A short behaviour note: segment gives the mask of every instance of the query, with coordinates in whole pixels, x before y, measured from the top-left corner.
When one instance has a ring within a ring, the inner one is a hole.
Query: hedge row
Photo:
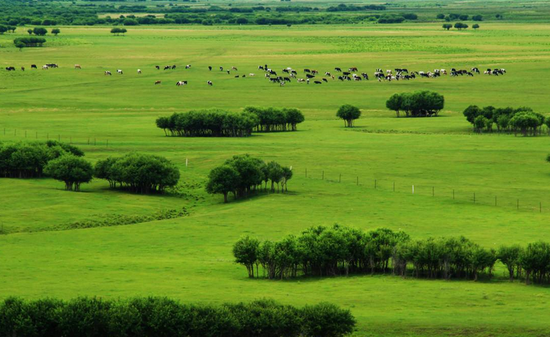
[[[125,337],[129,336],[136,337],[248,337],[256,336],[269,337],[337,337],[349,335],[355,327],[355,320],[350,311],[341,309],[331,304],[325,303],[307,306],[301,309],[286,305],[282,305],[270,300],[262,300],[249,303],[225,304],[220,306],[183,304],[171,299],[150,297],[127,300],[105,300],[97,298],[78,298],[67,302],[55,299],[47,299],[32,301],[26,301],[16,298],[9,298],[0,304],[0,336],[5,337]]]

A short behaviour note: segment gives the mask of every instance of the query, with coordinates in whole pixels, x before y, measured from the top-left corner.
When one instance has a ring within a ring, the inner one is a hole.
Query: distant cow
[[[8,71],[15,71],[15,67],[9,66],[11,67],[9,67],[4,68]]]
[[[154,85],[155,83],[155,85],[163,83],[159,80],[156,80],[158,81],[155,81]]]
[[[25,71],[25,67],[21,67],[21,70],[24,71]]]
[[[234,66],[233,65],[232,70],[238,71],[238,69]]]
[[[46,70],[49,69],[48,65],[43,65],[42,68],[42,70]]]
[[[109,71],[105,71],[104,74],[105,75],[111,75],[113,74]]]
[[[122,75],[123,73],[123,72],[120,68],[119,70],[118,68],[117,73]]]
[[[209,86],[213,86],[213,85],[212,81],[207,81],[207,83]]]
[[[309,78],[314,78],[315,76],[310,74],[306,74],[306,77]]]
[[[322,84],[322,82],[320,81],[314,81],[315,84]]]
[[[31,67],[31,69],[37,69],[37,68],[36,64],[32,64]]]
[[[191,65],[189,64],[188,63],[185,67],[185,69],[187,69],[191,68]],[[174,67],[175,67],[175,66],[174,65]]]
[[[208,66],[209,71],[213,70],[212,69],[212,66]]]
[[[141,69],[137,69],[137,73],[140,74],[142,73]]]
[[[77,64],[75,64],[74,67],[76,69],[81,69],[81,65]]]
[[[182,86],[187,85],[188,82],[186,81],[178,81],[176,84],[176,86]]]
[[[160,66],[156,65],[155,68],[158,70],[160,70]]]
[[[256,75],[253,73],[249,73],[249,75],[247,76],[252,77]]]
[[[348,70],[351,72],[358,71],[358,68],[356,67],[350,67]]]
[[[337,67],[333,69],[338,72],[342,72],[341,68]]]

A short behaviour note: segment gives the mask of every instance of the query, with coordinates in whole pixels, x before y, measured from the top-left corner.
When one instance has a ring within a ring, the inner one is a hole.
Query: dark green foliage
[[[120,34],[124,34],[128,31],[124,28],[114,27],[116,28],[112,28],[110,32],[116,36],[119,36]]]
[[[245,107],[244,112],[252,113],[258,117],[258,123],[254,130],[260,132],[283,131],[297,131],[297,124],[302,123],[305,119],[300,110],[293,108],[283,108],[285,109],[269,108]]]
[[[439,19],[444,19],[445,17],[445,15],[443,14],[437,14],[436,18]]]
[[[223,110],[211,109],[209,110],[195,110],[184,113],[175,113],[169,117],[161,117],[156,120],[157,127],[162,128],[167,135],[167,129],[172,136],[201,137],[243,137],[250,136],[253,130],[259,123],[258,118],[256,115],[248,111],[238,113],[228,112]]]
[[[209,175],[209,179],[206,186],[206,192],[213,194],[224,194],[224,202],[227,202],[227,196],[230,192],[237,198],[249,196],[252,193],[261,190],[262,183],[265,183],[265,189],[267,189],[267,183],[271,180],[271,191],[275,191],[274,185],[277,184],[277,191],[287,192],[287,183],[292,177],[292,172],[290,168],[283,167],[274,161],[266,164],[263,160],[246,155],[239,155],[227,160],[223,165],[213,169]]]
[[[479,29],[480,27],[480,25],[479,24],[475,24],[471,27],[474,29]]]
[[[97,162],[94,169],[94,176],[100,179],[104,179],[108,181],[111,188],[121,188],[136,193],[148,194],[149,193],[163,192],[166,188],[176,186],[180,177],[180,173],[177,167],[168,160],[162,157],[135,153],[131,153],[117,158],[111,157]]]
[[[474,15],[473,17],[472,15],[472,20],[475,21],[483,21],[483,19],[482,15]]]
[[[496,108],[489,106],[482,108],[472,105],[465,109],[463,113],[466,118],[474,127],[474,131],[479,132],[492,132],[492,127],[494,123],[497,127],[498,132],[511,133],[517,134],[520,131],[524,136],[531,135],[535,136],[542,133],[542,127],[548,120],[540,113],[533,112],[531,108],[525,107],[520,107],[515,109],[511,108]]]
[[[17,48],[30,47],[42,47],[43,45],[46,41],[47,40],[43,38],[31,37],[26,37],[22,38],[18,38],[14,39],[14,43]]]
[[[385,14],[381,16],[380,17],[377,22],[383,24],[400,23],[404,21],[405,19],[402,15],[392,14]]]
[[[246,266],[250,277],[254,277],[253,266],[262,265],[263,275],[271,279],[281,279],[300,276],[334,276],[339,275],[392,272],[396,275],[446,279],[460,278],[477,280],[482,273],[490,277],[497,258],[496,251],[485,249],[463,237],[418,240],[413,242],[405,232],[394,232],[388,229],[379,229],[365,233],[361,231],[336,225],[330,228],[322,227],[313,227],[303,232],[301,236],[289,236],[278,242],[265,241],[258,245],[257,241],[247,237],[241,240],[235,245],[234,252],[237,262]],[[260,275],[257,269],[256,276]]]
[[[6,32],[8,31],[8,27],[3,25],[0,25],[0,35],[2,35]]]
[[[79,191],[81,183],[87,183],[91,181],[93,176],[93,168],[91,164],[82,158],[72,155],[64,155],[48,162],[44,169],[44,173],[54,179],[65,182],[66,190],[70,190]]]
[[[458,22],[454,24],[454,28],[459,29],[457,30],[467,29],[469,26],[466,24],[459,22]]]
[[[436,92],[426,91],[416,91],[418,92],[395,94],[390,97],[386,103],[388,109],[396,111],[397,117],[399,117],[399,112],[404,111],[407,117],[426,117],[437,116],[440,111],[444,108],[444,97]]]
[[[51,30],[51,34],[55,35],[56,36],[61,33],[60,29],[56,28],[55,28]]]
[[[41,36],[45,36],[48,32],[46,28],[41,27],[37,27],[33,29],[33,30],[34,35]]]
[[[83,156],[84,154],[80,149],[71,145],[53,141],[49,141],[45,143],[34,142],[30,143],[0,144],[0,177],[17,178],[33,178],[42,176],[46,165],[50,161],[59,157],[70,154],[76,156]]]
[[[346,128],[347,127],[353,127],[353,121],[357,119],[361,116],[361,110],[357,107],[347,104],[341,106],[338,110],[336,114],[336,116],[344,120]]]
[[[443,24],[442,27],[447,30],[449,30],[453,27],[452,24]]]
[[[172,337],[176,336],[197,337],[314,337],[322,336],[341,337],[352,333],[356,323],[349,310],[343,310],[331,304],[325,303],[307,306],[302,309],[279,304],[271,300],[263,300],[247,303],[225,304],[221,306],[184,304],[171,299],[158,297],[138,298],[127,300],[105,300],[98,298],[77,298],[66,302],[52,299],[26,301],[11,297],[0,303],[0,329],[2,336],[45,337],[103,337],[107,336],[116,337],[139,336]]]

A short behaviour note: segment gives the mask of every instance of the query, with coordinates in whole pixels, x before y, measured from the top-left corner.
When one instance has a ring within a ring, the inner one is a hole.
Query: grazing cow
[[[48,66],[50,68],[58,68],[58,65],[56,64],[46,64],[46,66]]]
[[[285,81],[281,81],[280,84],[280,86],[284,86],[285,85]]]
[[[178,81],[176,84],[176,86],[182,86],[187,85],[188,82],[186,81]]]
[[[42,68],[42,70],[46,70],[50,68],[46,65],[43,65]]]
[[[322,80],[327,83],[328,83],[328,80],[325,78],[322,79]]]
[[[244,74],[240,77],[245,78],[247,76]]]
[[[310,74],[306,74],[306,77],[309,78],[314,78],[315,76]]]
[[[31,67],[31,69],[37,69],[37,68],[36,64],[32,64]]]
[[[220,71],[223,71],[224,70],[222,66],[219,67]]]
[[[113,74],[109,71],[105,71],[104,74],[105,75],[111,75]]]
[[[160,66],[158,65],[157,65],[154,67],[158,70],[160,70]]]
[[[231,71],[227,70],[227,74],[230,74],[230,72]]]
[[[176,69],[176,65],[172,65],[171,68],[172,69]]]
[[[155,85],[163,83],[159,80],[157,80],[156,82],[155,80]]]
[[[291,70],[291,74],[293,75],[297,75],[297,71],[293,70]]]
[[[238,71],[238,69],[234,66],[232,66],[232,70]]]
[[[314,81],[315,84],[322,84],[322,82],[320,81]]]
[[[296,82],[302,83],[300,82],[304,82],[306,81],[302,78],[300,78],[296,80],[298,81]]]
[[[208,66],[209,71],[213,70],[212,69],[212,66]]]
[[[81,66],[82,65],[76,64],[74,66],[75,69],[82,69]]]
[[[171,66],[163,66],[165,67],[162,69],[167,70],[171,69]]]
[[[363,73],[360,75],[364,78],[362,79],[369,80],[368,74],[367,73]]]
[[[352,73],[348,72],[343,72],[344,77],[345,76],[348,76]]]
[[[8,71],[15,71],[15,67],[11,66],[9,67],[4,68]]]
[[[25,71],[25,67],[21,67],[21,70],[24,71]]]
[[[310,73],[312,71],[309,69],[304,69],[305,74],[306,73]]]
[[[283,80],[287,82],[291,82],[290,78],[288,77],[284,77]]]
[[[287,69],[283,69],[282,72],[287,73],[289,73],[289,70]]]
[[[249,77],[252,77],[256,75],[253,73],[249,73]]]
[[[479,68],[475,67],[470,70],[474,73],[480,74]]]
[[[265,70],[263,66],[259,65],[261,66],[258,66],[258,70]]]
[[[337,67],[333,69],[338,72],[342,72],[341,68]]]
[[[331,76],[331,73],[329,72],[325,72],[325,76]]]
[[[207,83],[209,86],[213,86],[213,85],[212,81],[207,81]]]
[[[238,75],[233,76],[236,78],[240,78],[240,76]]]
[[[137,69],[137,73],[140,74],[142,73],[141,69]]]
[[[120,68],[119,70],[118,68],[117,73],[122,75],[123,73],[123,72]]]
[[[356,67],[350,67],[348,70],[351,72],[358,71],[358,68]]]
[[[308,79],[307,77],[306,81],[309,86],[310,81],[309,77]]]
[[[190,69],[191,67],[191,65],[189,64],[185,66],[185,69]],[[173,70],[175,67],[174,65],[174,67]]]
[[[319,71],[315,70],[311,70],[311,73],[314,74],[314,75],[319,73]]]

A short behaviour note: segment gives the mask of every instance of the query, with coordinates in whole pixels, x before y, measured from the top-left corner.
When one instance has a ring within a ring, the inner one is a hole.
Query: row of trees
[[[28,29],[27,32],[30,35],[45,36],[48,32],[46,28],[40,27],[36,27],[33,29]],[[50,33],[56,36],[61,32],[60,29],[56,28],[53,28]]]
[[[305,119],[300,110],[293,108],[286,108],[280,109],[269,107],[270,108],[249,107],[245,107],[244,112],[252,113],[258,117],[258,123],[254,129],[259,132],[282,131],[297,131],[297,124],[302,123]]]
[[[435,92],[429,91],[416,91],[418,92],[394,94],[387,100],[386,105],[387,108],[396,112],[397,117],[400,117],[400,112],[404,111],[407,117],[426,117],[437,116],[440,111],[444,108],[444,96]]]
[[[223,194],[225,203],[228,203],[228,194],[232,193],[235,199],[248,196],[254,192],[261,191],[263,184],[263,189],[267,190],[269,182],[271,191],[275,193],[275,185],[277,185],[277,191],[283,192],[287,191],[287,184],[293,175],[291,168],[284,167],[273,161],[267,163],[260,159],[246,155],[234,156],[222,165],[213,169],[209,175],[206,187],[206,191],[211,194]]]
[[[466,21],[470,19],[474,21],[483,21],[483,16],[481,15],[475,15],[471,16],[466,14],[459,14],[454,13],[447,15],[443,14],[439,14],[435,17],[438,19],[442,19],[448,22],[451,21],[457,20]]]
[[[213,109],[207,110],[194,110],[183,113],[175,113],[168,117],[159,117],[156,121],[157,127],[163,129],[166,135],[176,136],[197,137],[205,136],[222,137],[245,137],[250,136],[253,130],[259,123],[259,119],[255,114],[246,111],[242,112],[230,112],[223,110]]]
[[[45,42],[46,44],[46,40],[45,38],[33,37],[26,37],[22,38],[18,38],[14,39],[14,46],[20,49],[27,47],[42,47]]]
[[[519,132],[526,136],[530,135],[535,136],[542,133],[542,126],[546,124],[550,131],[550,119],[539,113],[534,112],[531,108],[527,107],[511,108],[512,107],[502,108],[496,108],[492,106],[488,106],[481,108],[475,105],[471,105],[462,112],[466,118],[473,126],[475,132],[492,132],[495,124],[497,128],[497,132],[506,133],[512,133],[516,134]]]
[[[0,177],[11,178],[34,178],[43,176],[46,165],[51,161],[65,155],[72,155],[77,157],[81,157],[85,154],[78,148],[71,145],[54,141],[48,141],[44,143],[39,142],[27,143],[22,142],[11,144],[0,144]]]
[[[163,192],[166,188],[176,186],[180,177],[179,169],[175,165],[165,158],[153,155],[148,155],[136,153],[132,153],[119,157],[109,157],[96,163],[94,170],[94,174],[96,178],[107,180],[111,188],[118,188],[131,191],[132,192],[146,194]]]
[[[550,244],[542,242],[529,244],[525,249],[519,246],[503,246],[496,250],[483,248],[464,237],[452,238],[430,238],[422,240],[413,240],[404,232],[397,232],[387,229],[379,229],[367,232],[341,226],[335,225],[331,227],[313,227],[305,231],[299,236],[289,236],[277,242],[267,241],[261,242],[255,238],[245,237],[236,242],[233,248],[233,252],[236,262],[246,267],[250,278],[260,277],[260,266],[264,277],[271,279],[281,279],[302,276],[330,276],[356,274],[392,273],[403,277],[410,276],[421,278],[439,278],[448,280],[454,278],[478,280],[481,275],[491,278],[495,263],[499,260],[505,265],[509,272],[511,280],[522,277],[526,283],[550,283]]]
[[[172,299],[159,297],[137,298],[126,300],[106,300],[98,298],[78,298],[68,301],[49,299],[29,301],[11,297],[0,303],[0,329],[2,336],[84,337],[129,336],[172,336],[203,337],[207,336],[228,337],[260,336],[267,337],[342,337],[352,333],[356,323],[350,311],[328,303],[322,303],[301,308],[279,304],[271,300],[263,300],[246,303],[235,303],[219,305],[183,304]]]
[[[460,22],[456,23],[455,22],[454,27],[454,28],[459,30],[466,29],[469,27],[468,25]],[[453,26],[452,24],[443,24],[442,27],[443,28],[447,30],[450,30]],[[479,24],[476,24],[472,25],[473,30],[474,29],[479,29],[480,27],[480,25]]]

